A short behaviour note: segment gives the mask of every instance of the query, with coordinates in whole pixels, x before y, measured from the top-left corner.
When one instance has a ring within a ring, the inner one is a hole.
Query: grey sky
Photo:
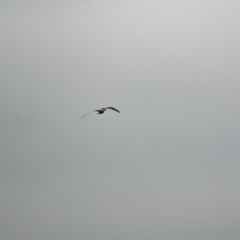
[[[0,238],[6,240],[63,240],[67,239],[100,240],[124,239],[139,240],[203,240],[236,240],[240,239],[240,192],[239,187],[240,171],[240,113],[239,109],[240,95],[240,29],[239,0],[182,1],[76,1],[63,1],[3,1],[0,13],[0,78],[1,82],[0,95]],[[78,118],[92,110],[111,105],[120,110],[121,114],[111,111],[99,116],[92,114],[78,122]]]

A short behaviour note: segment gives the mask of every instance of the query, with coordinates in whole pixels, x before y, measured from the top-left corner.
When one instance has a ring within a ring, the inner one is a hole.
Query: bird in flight
[[[108,109],[110,109],[120,113],[120,111],[113,107],[105,107],[107,108],[102,108],[98,110],[94,110],[87,114],[81,117],[79,120],[85,117],[95,111],[99,113],[97,114],[102,114]]]

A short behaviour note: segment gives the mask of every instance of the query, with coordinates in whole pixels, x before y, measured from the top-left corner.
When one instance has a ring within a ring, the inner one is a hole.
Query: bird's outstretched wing
[[[120,113],[120,111],[115,108],[111,107],[106,107],[106,109],[110,109]]]
[[[92,111],[85,115],[80,118],[79,119],[79,120],[85,117],[95,111],[94,109],[93,111]]]

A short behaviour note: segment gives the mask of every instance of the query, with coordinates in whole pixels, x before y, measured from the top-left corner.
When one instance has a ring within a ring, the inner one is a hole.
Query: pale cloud
[[[239,40],[239,1],[124,1],[120,2],[104,1],[42,1],[30,2],[5,1],[0,15],[1,67],[0,111],[1,119],[0,184],[1,238],[9,240],[34,239],[184,239],[224,239],[239,240],[240,201],[239,188],[239,118],[239,88]],[[78,122],[79,117],[92,110],[112,105],[120,110],[121,114],[109,111],[101,116],[92,114]]]

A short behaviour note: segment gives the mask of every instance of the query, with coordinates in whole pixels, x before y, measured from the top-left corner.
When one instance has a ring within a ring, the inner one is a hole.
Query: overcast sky
[[[4,240],[188,240],[240,240],[240,234],[240,107],[240,26],[240,0],[161,0],[95,1],[91,0],[29,1],[2,0],[0,14],[0,194],[0,238]],[[111,105],[120,110],[122,114],[109,110],[102,115],[94,113],[79,121],[80,117],[92,110]]]

